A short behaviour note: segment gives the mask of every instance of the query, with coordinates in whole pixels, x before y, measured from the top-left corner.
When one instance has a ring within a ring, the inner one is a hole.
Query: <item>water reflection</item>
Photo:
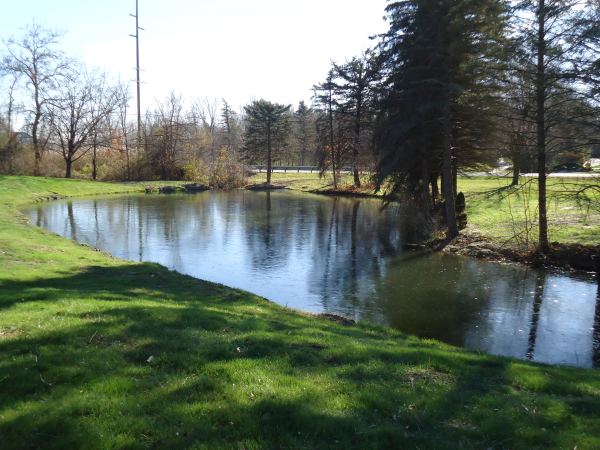
[[[533,360],[533,357],[537,335],[537,331],[539,323],[540,312],[543,299],[544,281],[544,274],[538,272],[537,276],[537,280],[534,292],[534,296],[532,318],[530,326],[527,355],[526,355],[528,360]]]
[[[594,319],[593,334],[593,339],[592,343],[593,347],[592,354],[592,365],[595,367],[600,367],[600,276],[598,279],[599,286],[598,287],[596,303]]]
[[[235,191],[186,194],[118,196],[54,202],[25,211],[37,225],[126,259],[158,262],[183,273],[245,289],[284,305],[304,310],[333,312],[386,325],[427,338],[434,338],[456,345],[548,363],[600,367],[600,298],[597,281],[587,276],[571,276],[421,251],[403,251],[399,224],[404,216],[400,208],[392,208],[380,213],[378,201],[315,196],[290,192],[259,192]]]

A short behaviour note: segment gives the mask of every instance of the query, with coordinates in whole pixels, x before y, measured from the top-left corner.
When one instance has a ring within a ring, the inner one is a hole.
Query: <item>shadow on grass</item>
[[[585,443],[579,427],[598,431],[598,396],[590,396],[589,387],[600,388],[593,371],[553,367],[479,354],[412,337],[369,324],[346,326],[287,310],[255,296],[174,273],[154,264],[124,264],[117,267],[94,267],[55,278],[23,282],[4,282],[0,299],[2,311],[10,317],[17,333],[0,340],[0,444],[5,448],[309,448],[512,448],[559,447],[574,442]]]
[[[470,194],[469,196],[471,199],[479,197],[484,200],[490,200],[494,199],[503,200],[507,195],[518,194],[520,186],[507,185],[497,188],[489,189]]]

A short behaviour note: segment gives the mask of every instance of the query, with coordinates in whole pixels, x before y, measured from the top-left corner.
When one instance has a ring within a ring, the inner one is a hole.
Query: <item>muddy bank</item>
[[[373,193],[372,189],[368,189],[362,190],[363,189],[345,188],[341,189],[341,188],[336,189],[332,188],[326,188],[322,189],[318,189],[306,191],[311,193],[330,196],[350,197],[367,198],[372,198],[392,200],[397,200],[397,198],[386,198],[385,196]]]
[[[557,242],[550,242],[550,251],[547,255],[535,250],[519,251],[504,244],[494,242],[476,232],[463,232],[453,240],[444,240],[440,239],[429,242],[426,246],[435,250],[439,251],[495,261],[511,261],[530,265],[534,267],[555,267],[567,270],[597,271],[600,266],[600,246],[587,246],[579,244],[565,244]]]

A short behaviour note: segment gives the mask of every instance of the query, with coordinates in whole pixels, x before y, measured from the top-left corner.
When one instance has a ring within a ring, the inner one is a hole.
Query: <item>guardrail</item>
[[[318,166],[293,166],[273,165],[271,169],[273,172],[277,171],[287,173],[288,171],[300,173],[301,172],[308,172],[312,173],[321,171]],[[260,172],[267,172],[267,165],[249,165],[247,169]],[[339,172],[346,173],[352,173],[354,169],[351,167],[342,167]]]

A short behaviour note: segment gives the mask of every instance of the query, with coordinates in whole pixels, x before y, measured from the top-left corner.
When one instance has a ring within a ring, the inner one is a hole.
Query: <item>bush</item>
[[[233,189],[247,185],[247,173],[246,166],[234,162],[225,148],[220,150],[220,155],[217,159],[217,163],[213,164],[209,180],[209,185],[214,188],[221,189]]]

